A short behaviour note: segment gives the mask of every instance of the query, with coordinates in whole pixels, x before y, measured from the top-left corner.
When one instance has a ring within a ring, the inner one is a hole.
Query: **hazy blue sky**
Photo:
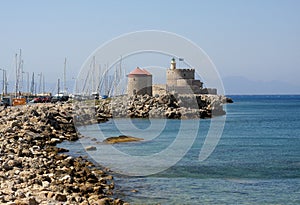
[[[64,0],[34,1],[0,0],[0,67],[9,70],[9,79],[13,80],[14,71],[13,66],[14,55],[21,47],[23,52],[24,70],[32,72],[43,72],[48,82],[55,82],[57,78],[62,78],[64,57],[68,57],[68,81],[76,76],[85,59],[99,46],[103,43],[122,34],[139,30],[152,29],[173,32],[186,37],[200,46],[211,58],[215,64],[222,78],[229,78],[233,76],[243,77],[253,82],[280,82],[294,85],[297,89],[293,92],[300,92],[300,0],[258,0],[244,1],[240,0],[184,1],[163,1],[159,0],[143,1],[102,1]]]

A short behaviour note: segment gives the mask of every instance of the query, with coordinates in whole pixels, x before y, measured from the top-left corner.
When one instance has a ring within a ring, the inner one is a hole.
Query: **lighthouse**
[[[172,70],[176,69],[176,63],[175,58],[172,58],[170,68]]]

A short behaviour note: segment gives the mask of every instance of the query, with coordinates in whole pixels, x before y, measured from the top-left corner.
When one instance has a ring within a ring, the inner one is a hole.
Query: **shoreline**
[[[67,154],[68,150],[55,146],[64,141],[77,141],[79,137],[76,130],[76,126],[105,122],[114,117],[149,118],[190,119],[213,117],[207,113],[212,113],[216,110],[218,114],[222,115],[226,114],[223,110],[222,104],[227,102],[228,98],[223,96],[199,96],[196,100],[196,106],[190,102],[191,96],[183,96],[178,100],[172,95],[165,95],[160,97],[140,96],[129,97],[125,96],[101,101],[98,105],[86,106],[71,103],[43,104],[32,104],[21,106],[2,108],[0,114],[0,203],[23,204],[60,204],[64,203],[79,204],[100,204],[129,205],[122,200],[114,197],[113,191],[115,187],[113,177],[110,170],[98,164],[94,164],[81,156],[75,157]],[[74,116],[80,116],[80,118],[76,117],[74,122]],[[183,107],[187,105],[191,107]],[[204,111],[205,115],[201,115]]]
[[[78,136],[74,126],[72,114],[72,104],[38,104],[13,107],[9,107],[0,111],[1,120],[0,131],[0,140],[1,144],[0,151],[0,203],[23,204],[59,204],[63,203],[80,204],[113,204],[117,205],[128,204],[117,198],[114,198],[113,192],[114,186],[113,176],[104,167],[102,170],[97,167],[91,162],[81,157],[73,157],[66,154],[68,150],[54,146],[66,140],[73,141],[78,140]]]

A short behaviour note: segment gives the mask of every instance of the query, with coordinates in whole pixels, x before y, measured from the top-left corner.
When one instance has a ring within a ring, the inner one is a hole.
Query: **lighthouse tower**
[[[171,63],[170,69],[172,70],[176,69],[176,63],[175,58],[172,58]]]

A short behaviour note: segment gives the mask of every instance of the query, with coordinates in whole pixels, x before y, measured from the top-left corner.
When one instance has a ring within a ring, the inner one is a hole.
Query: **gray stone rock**
[[[94,146],[88,146],[84,148],[86,149],[84,150],[89,151],[94,151],[98,149]]]

